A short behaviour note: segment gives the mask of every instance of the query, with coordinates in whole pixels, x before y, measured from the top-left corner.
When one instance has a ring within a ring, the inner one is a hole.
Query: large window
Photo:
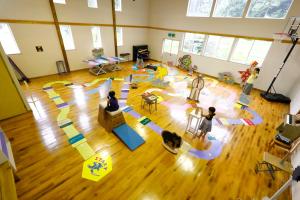
[[[248,0],[217,0],[216,3],[214,12],[213,16],[216,17],[242,17],[243,15],[244,9],[246,5],[247,1]]]
[[[205,39],[205,35],[201,34],[185,33],[183,43],[182,51],[187,53],[191,53],[200,55],[202,53],[204,46]]]
[[[54,3],[62,4],[66,4],[66,0],[53,0]]]
[[[71,29],[72,28],[68,25],[60,25],[60,29],[62,36],[64,45],[66,50],[74,50],[75,48],[73,37]]]
[[[4,50],[6,54],[19,54],[20,52],[19,48],[16,42],[12,32],[8,24],[0,23],[0,42],[3,47]]]
[[[88,7],[93,8],[98,8],[98,5],[97,0],[88,0]]]
[[[285,18],[291,5],[293,1],[294,0],[252,0],[248,11],[247,17],[260,18]]]
[[[163,45],[163,53],[166,53],[173,54],[177,55],[179,50],[179,43],[180,45],[179,41],[175,40],[165,39]]]
[[[213,2],[213,0],[189,0],[187,11],[187,16],[192,17],[209,17],[210,15]]]
[[[117,11],[121,12],[122,10],[122,0],[115,0],[115,11]]]
[[[233,41],[234,43],[234,38],[229,37],[215,36],[210,35],[208,38],[207,43],[205,49],[204,55],[210,57],[219,58],[217,59],[227,60],[229,56],[232,47]]]
[[[91,29],[93,41],[93,47],[96,48],[100,48],[102,47],[102,43],[101,34],[100,27],[92,27]]]
[[[260,65],[262,64],[270,48],[272,43],[267,41],[250,40],[244,39],[238,39],[235,47],[230,59],[231,61],[240,63],[245,64],[250,64],[253,60],[257,61]]]
[[[117,27],[116,29],[117,37],[117,46],[122,46],[123,44],[123,29],[121,27]]]

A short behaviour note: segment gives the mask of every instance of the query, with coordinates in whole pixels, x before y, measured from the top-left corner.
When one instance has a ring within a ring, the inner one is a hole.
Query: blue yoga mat
[[[112,131],[129,149],[133,151],[134,150],[140,146],[145,142],[143,138],[137,133],[131,127],[126,124],[123,124],[113,129]]]

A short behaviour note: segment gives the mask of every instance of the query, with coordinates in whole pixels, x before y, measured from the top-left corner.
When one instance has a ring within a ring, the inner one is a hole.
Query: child
[[[215,113],[216,109],[213,107],[209,107],[208,112],[209,110],[209,114],[207,115],[203,115],[201,112],[201,116],[204,117],[204,118],[201,123],[199,127],[200,132],[201,130],[199,137],[203,136],[204,137],[205,137],[207,133],[211,131],[212,127],[212,120],[215,115]]]
[[[255,68],[253,72],[252,72],[250,76],[247,80],[245,86],[243,88],[243,93],[246,95],[250,95],[251,91],[253,87],[253,83],[256,78],[257,80],[258,75],[260,71],[260,69],[259,68]]]
[[[182,138],[175,133],[171,133],[170,131],[165,130],[162,132],[163,144],[164,146],[173,153],[177,153],[177,149],[181,147],[182,143]]]
[[[239,71],[239,72],[241,75],[241,80],[242,78],[241,85],[242,89],[245,85],[247,80],[255,68],[258,64],[258,62],[257,61],[253,61],[250,65],[250,67],[245,71]]]
[[[105,109],[106,111],[111,112],[117,111],[119,108],[118,101],[116,97],[115,98],[115,93],[114,91],[110,91],[107,97],[108,99],[107,103],[107,107]]]

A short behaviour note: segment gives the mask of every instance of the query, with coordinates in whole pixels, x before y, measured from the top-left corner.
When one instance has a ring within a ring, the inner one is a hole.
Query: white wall
[[[112,24],[112,17],[111,0],[98,0],[98,8],[89,8],[87,4],[87,0],[68,0],[66,5],[62,4],[55,4],[56,9],[58,17],[58,20],[64,22],[76,22],[83,23]]]
[[[3,19],[13,19],[34,20],[39,20],[44,21],[53,20],[50,7],[49,2],[48,0],[0,0],[0,18]]]
[[[41,76],[49,74],[55,74],[57,70],[56,69],[56,60],[63,60],[55,28],[54,26],[47,25],[25,24],[10,24],[11,28],[21,52],[21,54],[11,55],[12,58],[19,67],[26,75],[30,77],[34,77]],[[42,52],[37,52],[34,46],[42,46],[44,51]]]
[[[265,37],[272,38],[272,33],[276,32],[281,31],[285,24],[285,20],[271,19],[260,19],[238,18],[211,18],[201,17],[203,18],[195,17],[186,17],[187,8],[188,0],[151,0],[150,9],[150,26],[168,28],[184,30],[189,30],[209,32],[216,33],[240,35],[248,36],[261,37]],[[300,5],[300,1],[294,0],[293,6],[287,16],[299,16]]]
[[[188,0],[166,0],[162,1],[156,0],[152,0],[150,6],[150,26],[155,27],[192,31],[216,33],[237,35],[255,37],[259,37],[272,38],[273,33],[282,31],[287,20],[273,19],[254,19],[240,18],[236,19],[230,18],[212,18],[186,17],[186,12]],[[263,66],[259,78],[255,83],[255,87],[262,90],[266,90],[281,64],[291,44],[283,44],[273,43],[273,44],[262,66]],[[196,55],[192,55],[192,62],[199,67],[200,72],[217,77],[219,72],[231,72],[234,76],[236,81],[239,81],[238,70],[245,70],[248,66],[242,64]],[[300,70],[300,60],[299,47],[297,47],[292,54],[287,63],[283,71],[275,84],[276,91],[287,95],[297,77],[297,73],[295,72]],[[161,60],[162,42],[164,38],[167,38],[167,33],[172,31],[165,31],[154,29],[149,30],[149,41],[152,59]],[[288,15],[289,16],[297,15],[300,9],[300,1],[295,1]],[[176,40],[182,41],[184,32],[176,32]],[[179,56],[183,55],[188,53],[179,52]]]
[[[122,0],[122,12],[116,12],[116,20],[117,24],[134,25],[147,26],[149,23],[149,11],[150,1],[153,1],[151,0],[134,0],[136,1],[130,0]]]
[[[290,113],[294,114],[298,112],[300,109],[300,75],[297,80],[294,84],[294,86],[290,92],[290,96],[292,100],[290,109]],[[300,146],[292,156],[292,164],[294,168],[298,166],[300,166]],[[300,199],[300,184],[299,182],[297,183],[293,183],[292,190],[293,199]]]
[[[132,59],[132,46],[137,45],[143,45],[148,44],[148,29],[136,28],[123,28],[123,39],[124,45],[118,47],[119,54],[122,53],[130,53],[130,59]]]
[[[273,78],[281,64],[289,49],[292,44],[273,43],[265,60],[262,65],[262,69],[258,79],[255,83],[255,87],[262,90],[266,90]],[[193,65],[197,65],[200,72],[206,74],[217,77],[219,72],[231,72],[234,76],[236,81],[240,83],[240,76],[238,71],[244,70],[249,66],[241,64],[223,60],[192,54],[191,53]],[[300,69],[300,48],[296,47],[290,57],[287,63],[279,77],[275,83],[276,91],[287,95],[292,87],[295,81],[298,77],[298,73]],[[150,30],[149,35],[149,40],[151,55],[152,59],[161,60],[161,56],[163,39],[167,38],[168,31],[154,30]],[[177,36],[173,39],[180,41],[180,49],[178,57],[189,53],[182,52],[181,49],[182,40],[185,34],[181,32],[175,32]]]
[[[21,51],[21,54],[11,56],[23,72],[30,78],[48,75],[57,73],[55,61],[63,59],[56,32],[54,25],[26,24],[10,24],[14,35]],[[111,0],[98,0],[98,8],[88,8],[87,4],[87,0],[67,0],[67,5],[55,4],[58,18],[60,22],[65,22],[99,24],[107,24],[110,26],[101,26],[101,34],[104,51],[107,56],[114,56],[114,48],[113,37]],[[38,20],[53,21],[51,11],[48,0],[0,0],[0,19]],[[93,48],[90,26],[71,25],[76,50],[67,50],[67,55],[71,70],[76,70],[88,67],[82,61],[92,56],[91,51]],[[117,13],[117,23],[123,25],[132,25],[147,26],[149,17],[149,0],[141,0],[137,1],[127,0],[123,0],[122,11]],[[118,47],[119,53],[132,53],[132,45],[148,44],[148,29],[138,28],[131,28],[127,27],[123,29],[123,34],[124,46]],[[41,53],[36,52],[35,46],[42,45],[45,51]]]

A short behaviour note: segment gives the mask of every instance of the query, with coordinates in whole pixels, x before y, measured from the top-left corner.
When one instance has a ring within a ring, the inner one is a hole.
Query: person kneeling
[[[108,99],[107,103],[107,107],[105,109],[106,111],[111,112],[117,111],[119,108],[118,101],[116,97],[115,98],[115,93],[114,91],[110,91],[107,97]]]
[[[176,154],[178,153],[178,149],[181,147],[182,143],[182,138],[175,133],[176,132],[172,133],[170,131],[164,130],[162,133],[163,142],[163,146],[172,153]]]

